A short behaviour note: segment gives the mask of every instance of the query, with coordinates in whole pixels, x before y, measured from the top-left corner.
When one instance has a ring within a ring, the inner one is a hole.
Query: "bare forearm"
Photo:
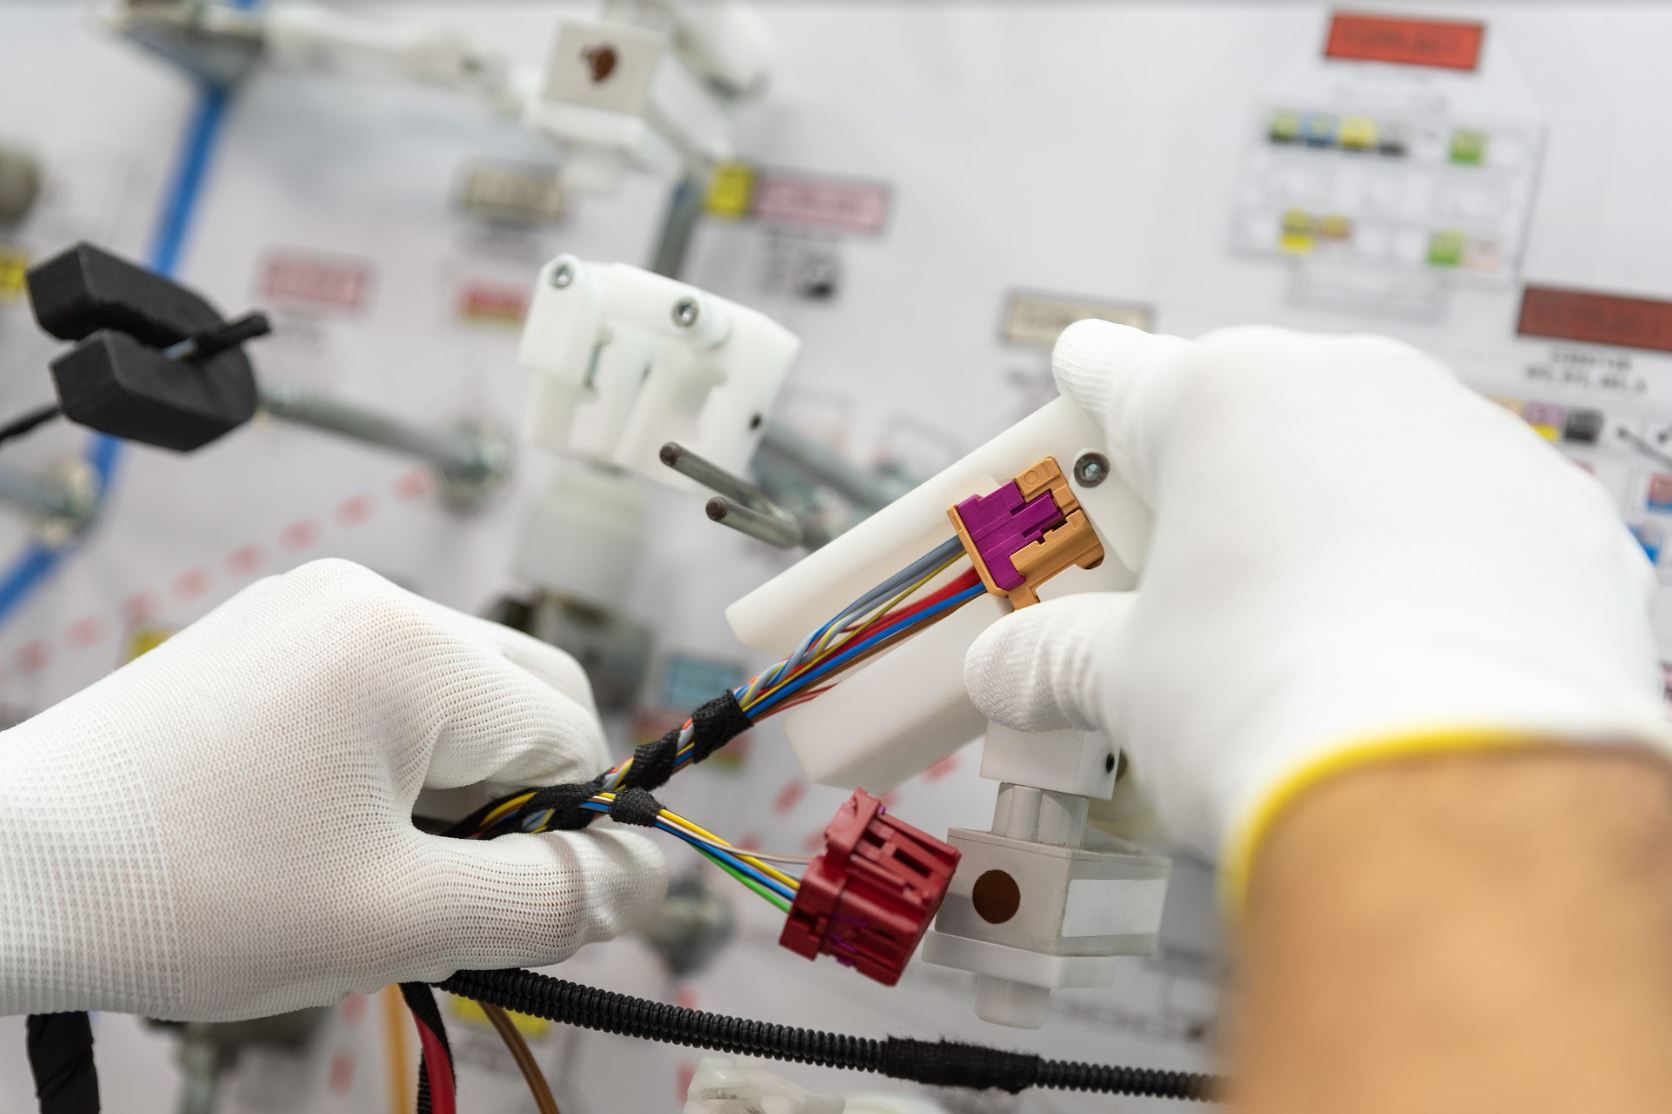
[[[1238,1109],[1253,1114],[1459,1112],[1662,1112],[1672,1107],[1672,777],[1663,760],[1627,750],[1538,749],[1395,762],[1344,775],[1303,797],[1272,832],[1254,869],[1240,962],[1243,979],[1231,1021]]]

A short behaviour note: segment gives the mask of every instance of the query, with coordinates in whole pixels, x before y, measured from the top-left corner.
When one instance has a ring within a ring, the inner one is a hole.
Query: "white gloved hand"
[[[1384,338],[1311,336],[1272,328],[1233,328],[1190,342],[1100,322],[1078,322],[1062,334],[1053,353],[1058,386],[1105,428],[1112,466],[1155,511],[1154,533],[1137,592],[1047,601],[995,623],[969,651],[965,675],[977,706],[992,719],[1022,730],[1102,727],[1125,752],[1171,835],[1224,860],[1235,893],[1260,832],[1286,801],[1323,776],[1378,757],[1523,740],[1665,742],[1662,684],[1649,617],[1654,574],[1600,486],[1509,413],[1465,389],[1439,364],[1406,345]]]
[[[665,865],[648,839],[617,830],[466,841],[421,834],[409,821],[419,789],[461,787],[486,780],[527,785],[589,779],[606,764],[605,745],[584,674],[570,656],[531,638],[421,599],[348,562],[320,561],[252,586],[154,651],[0,737],[0,1014],[92,1008],[187,1020],[226,1020],[275,1014],[404,980],[437,980],[456,970],[546,964],[622,931],[657,907],[665,886]]]

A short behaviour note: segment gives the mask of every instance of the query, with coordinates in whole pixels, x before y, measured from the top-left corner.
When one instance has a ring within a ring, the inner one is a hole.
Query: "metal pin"
[[[659,456],[662,463],[706,488],[717,493],[717,497],[709,500],[706,509],[711,519],[776,547],[791,548],[803,543],[804,533],[800,523],[755,485],[732,474],[675,442],[662,445]]]
[[[270,321],[264,313],[251,312],[217,327],[176,343],[163,350],[163,355],[168,359],[201,361],[256,338],[267,335],[272,331]]]

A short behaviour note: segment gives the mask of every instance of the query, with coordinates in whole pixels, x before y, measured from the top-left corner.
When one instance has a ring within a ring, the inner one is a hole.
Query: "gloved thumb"
[[[1111,633],[1123,624],[1136,598],[1135,592],[1082,594],[1040,603],[1000,619],[979,636],[966,654],[965,683],[976,706],[988,719],[1020,731],[1041,732],[1067,728],[1100,729],[1114,736],[1116,724],[1107,723],[1105,689],[1111,678]]]
[[[1171,366],[1191,342],[1099,320],[1074,322],[1059,335],[1053,350],[1053,370],[1059,390],[1103,428],[1114,470],[1153,508],[1156,489],[1155,460],[1169,433],[1183,379]]]
[[[441,893],[436,895],[444,931],[429,979],[444,977],[456,970],[540,966],[563,960],[584,944],[610,939],[641,924],[656,911],[665,893],[668,871],[660,849],[643,836],[600,821],[594,830],[533,835],[515,834],[484,842],[424,836]]]

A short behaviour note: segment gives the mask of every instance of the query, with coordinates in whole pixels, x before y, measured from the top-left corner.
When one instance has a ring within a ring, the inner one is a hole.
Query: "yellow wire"
[[[964,554],[960,553],[952,557],[904,588],[894,596],[848,625],[831,631],[814,644],[812,655],[805,664],[805,669],[815,668],[824,659],[840,650],[847,640],[826,646],[836,635],[850,635],[874,621],[876,616],[886,614],[956,562]],[[770,687],[757,693],[743,708],[746,713],[801,676],[800,670],[781,678]]]
[[[745,850],[737,848],[729,842],[671,811],[664,809],[662,815],[672,823],[702,838],[726,848],[737,857],[777,881],[793,889],[799,888],[799,880],[785,873],[769,863],[751,856]]]
[[[724,848],[749,865],[792,889],[799,888],[799,881],[768,863],[750,856],[746,850],[737,848],[726,840],[679,815],[664,808],[660,814],[663,818],[687,831]],[[608,802],[613,801],[614,792],[605,791],[596,795],[593,799]]]
[[[535,793],[531,791],[507,800],[493,810],[482,820],[478,826],[479,831],[488,827],[497,820],[525,803],[533,797]]]
[[[916,580],[905,586],[892,597],[869,611],[864,616],[840,628],[833,628],[820,638],[813,648],[815,657],[824,651],[839,634],[852,632],[868,624],[878,615],[885,614],[964,556],[961,552],[948,558],[936,567],[928,571]]]

